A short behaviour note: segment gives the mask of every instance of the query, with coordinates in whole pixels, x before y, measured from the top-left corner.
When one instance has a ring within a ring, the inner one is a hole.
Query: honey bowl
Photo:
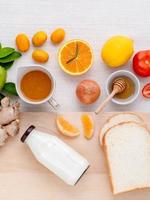
[[[134,102],[137,98],[140,92],[140,83],[138,79],[132,72],[125,70],[119,70],[111,74],[108,78],[106,82],[106,91],[107,95],[111,95],[110,94],[112,90],[112,85],[114,80],[118,78],[124,78],[127,83],[127,87],[124,93],[123,94],[119,94],[117,95],[112,98],[112,102],[119,105],[127,105]]]

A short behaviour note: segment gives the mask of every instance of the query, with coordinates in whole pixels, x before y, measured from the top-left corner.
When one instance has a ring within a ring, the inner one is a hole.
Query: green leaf
[[[15,83],[11,82],[7,82],[7,84],[6,82],[3,88],[3,92],[4,91],[8,93],[13,95],[18,96],[18,92],[17,94]]]
[[[5,48],[1,48],[0,51],[0,58],[3,58],[11,54],[16,50],[10,47],[3,47]]]
[[[21,58],[21,53],[16,51],[11,54],[3,58],[0,58],[0,63],[7,63],[15,60],[19,58],[20,56]]]
[[[7,75],[7,70],[4,70],[6,69],[0,66],[0,90],[2,90],[6,81]]]
[[[11,68],[14,63],[14,61],[10,61],[12,62],[4,63],[0,63],[0,67],[1,66],[7,70]]]
[[[2,47],[1,42],[0,44],[0,50]]]

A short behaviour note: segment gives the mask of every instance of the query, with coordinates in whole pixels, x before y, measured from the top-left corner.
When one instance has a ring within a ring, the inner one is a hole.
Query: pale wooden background
[[[115,113],[106,113],[102,116],[96,116],[95,121],[95,130],[93,138],[90,140],[86,140],[83,135],[81,122],[80,119],[82,113],[65,113],[65,117],[77,126],[81,132],[80,136],[73,139],[66,137],[59,133],[56,127],[56,114],[51,112],[35,113],[26,112],[21,114],[20,119],[21,117],[20,132],[15,138],[9,138],[6,145],[0,149],[0,200],[150,200],[150,190],[138,190],[121,194],[114,196],[111,191],[106,162],[102,149],[99,144],[98,138],[98,134],[101,126],[108,118]],[[24,132],[31,123],[35,125],[37,129],[52,134],[55,132],[57,136],[84,156],[90,162],[90,167],[75,187],[70,186],[65,183],[38,162],[32,154],[29,148],[19,140]],[[150,115],[140,113],[141,116],[148,124],[150,120]]]
[[[77,38],[85,39],[93,46],[95,59],[94,61],[94,65],[91,71],[84,75],[79,77],[71,77],[63,73],[60,69],[57,62],[57,52],[58,48],[51,45],[49,41],[42,47],[50,52],[50,60],[45,66],[54,74],[57,84],[55,97],[61,105],[61,111],[78,111],[83,110],[90,111],[94,110],[99,103],[103,100],[106,95],[104,88],[106,78],[112,71],[103,64],[99,56],[102,45],[107,38],[113,35],[120,34],[124,34],[133,38],[135,42],[135,50],[146,49],[150,47],[150,0],[127,0],[123,1],[119,0],[59,0],[0,0],[0,40],[3,44],[14,46],[14,42],[16,34],[23,32],[27,33],[30,37],[38,30],[45,30],[49,35],[56,27],[63,27],[66,31],[66,37],[65,41],[70,39]],[[103,90],[101,98],[94,104],[90,106],[84,106],[79,103],[75,95],[75,89],[78,82],[85,78],[90,78],[96,80],[101,86]],[[111,103],[107,110],[107,111],[118,110],[134,110],[150,112],[150,101],[146,100],[140,96],[135,104],[129,106],[121,107],[115,105]],[[10,71],[8,80],[16,81],[16,69],[22,65],[27,65],[33,62],[31,58],[32,47],[29,52],[24,55],[15,65]],[[26,104],[22,104],[22,109],[26,111],[50,111],[48,104],[45,104],[39,107],[30,107]],[[150,80],[146,79],[140,79],[142,86]],[[126,66],[122,69],[132,68]]]

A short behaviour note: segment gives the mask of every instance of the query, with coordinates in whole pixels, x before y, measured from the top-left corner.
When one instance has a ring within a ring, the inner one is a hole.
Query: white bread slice
[[[120,123],[125,122],[139,122],[137,123],[143,122],[142,118],[137,115],[136,115],[132,113],[118,113],[120,114],[116,114],[109,118],[108,120],[103,126],[100,132],[99,138],[101,146],[102,144],[103,146],[103,138],[106,132],[112,127]]]
[[[104,148],[106,155],[108,163],[111,179],[113,194],[116,194],[136,189],[150,188],[150,133],[147,128],[137,123],[133,122],[126,122],[128,123],[123,123],[115,126],[108,130],[104,137]]]

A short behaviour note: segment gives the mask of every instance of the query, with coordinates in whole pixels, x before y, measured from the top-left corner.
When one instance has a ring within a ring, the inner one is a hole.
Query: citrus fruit
[[[7,70],[4,70],[6,69],[0,66],[0,90],[2,90],[6,81],[7,77]]]
[[[83,130],[85,138],[89,139],[93,136],[94,130],[94,125],[93,120],[90,115],[86,114],[83,114],[81,117],[82,124],[83,126]]]
[[[50,38],[52,43],[54,44],[58,44],[64,40],[65,36],[65,30],[61,28],[56,29],[51,35]]]
[[[130,59],[132,55],[134,50],[133,45],[133,40],[125,36],[114,36],[107,40],[102,49],[101,54],[103,61],[110,67],[119,67],[127,63],[129,59]]]
[[[93,62],[93,53],[91,48],[89,44],[82,40],[77,39],[69,41],[63,45],[60,49],[58,54],[59,64],[62,69],[62,70],[71,75],[79,75],[83,74],[88,71],[91,67]]]
[[[35,61],[40,63],[44,63],[48,61],[49,57],[48,53],[44,50],[39,49],[35,49],[32,54],[32,57]]]
[[[62,116],[58,116],[56,121],[57,125],[58,128],[60,132],[64,135],[72,137],[78,136],[80,133],[78,129],[79,128],[77,128],[68,121]]]
[[[32,42],[35,47],[37,47],[41,46],[46,42],[47,38],[47,34],[43,31],[39,31],[35,33],[32,38]]]
[[[30,47],[30,41],[27,35],[22,33],[20,35],[19,33],[16,37],[16,45],[19,51],[24,52],[28,51]]]

